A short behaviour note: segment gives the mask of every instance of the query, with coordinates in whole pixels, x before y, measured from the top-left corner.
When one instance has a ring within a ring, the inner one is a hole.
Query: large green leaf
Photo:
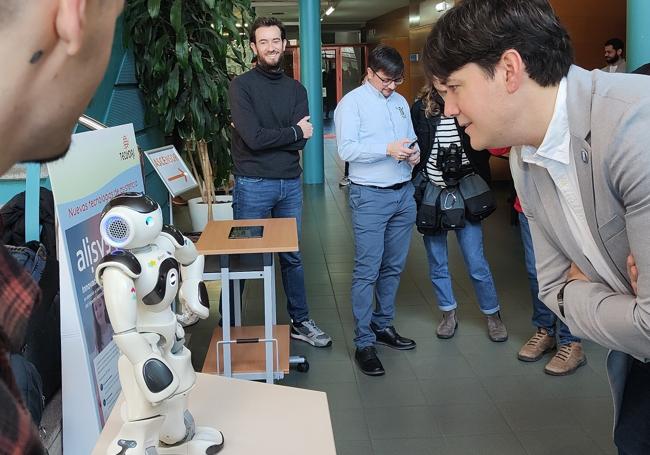
[[[160,5],[161,1],[159,0],[148,0],[147,2],[147,6],[149,15],[151,18],[155,18],[159,16],[160,10]]]
[[[183,22],[182,21],[182,0],[174,0],[171,8],[170,15],[170,22],[176,34],[180,34],[182,27]]]

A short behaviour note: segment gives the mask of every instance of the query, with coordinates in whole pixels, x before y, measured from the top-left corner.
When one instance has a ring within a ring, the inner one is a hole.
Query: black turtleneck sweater
[[[259,66],[235,78],[230,84],[229,97],[234,128],[231,151],[234,164],[233,174],[238,176],[273,178],[294,178],[300,176],[302,170],[299,163],[299,151],[304,148],[306,140],[297,124],[302,118],[308,115],[308,106],[306,90],[300,83],[281,72],[276,73],[268,72]]]

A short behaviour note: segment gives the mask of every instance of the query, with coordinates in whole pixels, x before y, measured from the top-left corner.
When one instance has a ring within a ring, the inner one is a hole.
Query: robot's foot
[[[224,445],[224,438],[221,432],[209,427],[196,427],[195,435],[192,439],[177,445],[158,448],[158,454],[163,455],[214,455],[220,452]]]

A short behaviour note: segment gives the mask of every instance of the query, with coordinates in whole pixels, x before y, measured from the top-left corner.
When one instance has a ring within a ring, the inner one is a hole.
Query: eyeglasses
[[[397,86],[401,85],[404,81],[404,77],[400,77],[395,79],[385,79],[380,76],[379,75],[375,70],[371,68],[374,74],[378,77],[382,84],[382,85],[386,87],[393,83]]]

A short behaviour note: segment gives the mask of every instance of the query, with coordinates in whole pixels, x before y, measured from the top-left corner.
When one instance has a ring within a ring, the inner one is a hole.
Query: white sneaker
[[[332,341],[331,337],[321,330],[311,318],[300,323],[292,323],[290,336],[292,338],[304,341],[315,347],[326,347],[331,345]]]

